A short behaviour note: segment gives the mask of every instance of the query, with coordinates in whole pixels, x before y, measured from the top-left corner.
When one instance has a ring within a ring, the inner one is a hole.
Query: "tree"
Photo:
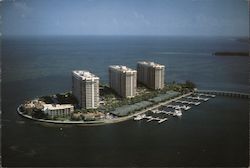
[[[196,85],[192,82],[188,80],[187,80],[185,84],[187,88],[192,89],[196,88]]]
[[[40,119],[44,119],[48,118],[48,114],[45,114],[42,110],[35,108],[34,107],[32,114],[31,113],[32,117]]]
[[[71,116],[71,120],[75,121],[79,121],[82,120],[82,117],[80,113],[73,113]]]

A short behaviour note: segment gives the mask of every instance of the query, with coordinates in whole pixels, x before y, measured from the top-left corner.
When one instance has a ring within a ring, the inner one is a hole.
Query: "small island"
[[[177,99],[190,94],[195,90],[195,84],[190,81],[186,81],[185,83],[176,83],[174,82],[166,84],[164,78],[165,66],[151,62],[138,62],[137,71],[126,67],[117,65],[109,67],[109,85],[99,83],[99,77],[87,71],[79,70],[72,72],[72,91],[39,97],[35,99],[26,101],[18,107],[18,113],[27,118],[39,121],[54,123],[58,123],[95,124],[113,123],[123,121],[152,109],[159,107],[163,103]]]

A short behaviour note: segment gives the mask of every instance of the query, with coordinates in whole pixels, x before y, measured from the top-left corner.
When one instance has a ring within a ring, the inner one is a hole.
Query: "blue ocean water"
[[[180,119],[173,118],[162,124],[128,121],[116,124],[94,127],[68,126],[44,124],[38,123],[21,118],[16,112],[17,106],[25,100],[44,95],[66,91],[71,89],[71,71],[77,69],[86,69],[98,75],[103,83],[108,83],[108,66],[114,64],[120,64],[135,68],[137,61],[146,60],[154,61],[166,65],[166,82],[174,81],[181,82],[188,80],[194,81],[199,89],[210,89],[249,92],[249,57],[221,56],[215,56],[211,53],[218,51],[248,51],[249,43],[238,42],[235,38],[215,37],[162,37],[128,36],[61,36],[56,37],[11,37],[2,39],[2,157],[4,166],[135,166],[248,166],[248,131],[249,105],[247,99],[241,99],[225,97],[217,97],[190,110]]]
[[[142,60],[149,60],[161,63],[166,65],[166,82],[191,80],[197,83],[198,87],[204,89],[215,89],[248,91],[248,75],[249,69],[248,65],[249,57],[217,57],[212,55],[213,52],[220,51],[248,51],[249,44],[245,43],[239,42],[232,38],[208,38],[172,37],[156,37],[112,36],[75,36],[62,37],[42,37],[6,39],[3,40],[3,77],[5,81],[27,80],[53,76],[69,77],[73,69],[87,69],[100,76],[102,82],[107,82],[108,76],[107,69],[109,65],[116,64],[122,64],[134,68],[136,67],[136,62]],[[70,79],[68,83],[70,86]]]

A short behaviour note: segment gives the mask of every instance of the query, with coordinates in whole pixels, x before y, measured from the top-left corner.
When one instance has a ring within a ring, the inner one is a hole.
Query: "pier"
[[[192,105],[199,105],[201,103],[199,102],[185,101],[179,100],[174,101],[177,103],[187,104]]]
[[[216,95],[210,94],[199,93],[198,96],[202,96],[211,97],[213,98],[217,96]]]
[[[226,91],[210,90],[198,90],[196,91],[195,92],[195,93],[202,94],[210,94],[214,95],[227,96],[233,97],[244,98],[250,99],[250,93],[237,92],[231,91]]]
[[[166,107],[176,109],[180,109],[187,110],[191,108],[190,106],[182,105],[183,106],[177,105],[163,105],[163,107]]]
[[[198,96],[196,97],[188,96],[190,97],[186,97],[186,98],[196,100],[201,100],[206,101],[210,99],[208,98],[202,98]]]
[[[148,122],[155,120],[159,122],[157,123],[161,123],[167,120],[169,118],[163,118],[155,117],[143,114],[141,115],[137,115],[134,119],[134,120],[138,120],[147,119],[147,123]]]
[[[163,114],[177,116],[181,116],[182,114],[181,110],[175,110],[174,112],[170,111],[158,110],[158,109],[151,112],[158,114],[162,113]]]
[[[159,114],[163,113],[161,114],[171,115],[175,113],[171,111],[158,110],[154,110],[156,111],[151,111],[154,113]]]

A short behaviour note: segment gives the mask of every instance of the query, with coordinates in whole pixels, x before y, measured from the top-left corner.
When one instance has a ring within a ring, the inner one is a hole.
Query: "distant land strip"
[[[217,52],[213,53],[213,55],[218,56],[249,56],[249,52],[230,52],[224,51],[226,52]]]
[[[168,52],[153,52],[153,54],[164,55],[209,55],[212,53],[208,53],[194,52],[170,52],[166,51]]]
[[[240,42],[249,43],[250,45],[250,38],[238,38],[240,39],[235,39]]]

